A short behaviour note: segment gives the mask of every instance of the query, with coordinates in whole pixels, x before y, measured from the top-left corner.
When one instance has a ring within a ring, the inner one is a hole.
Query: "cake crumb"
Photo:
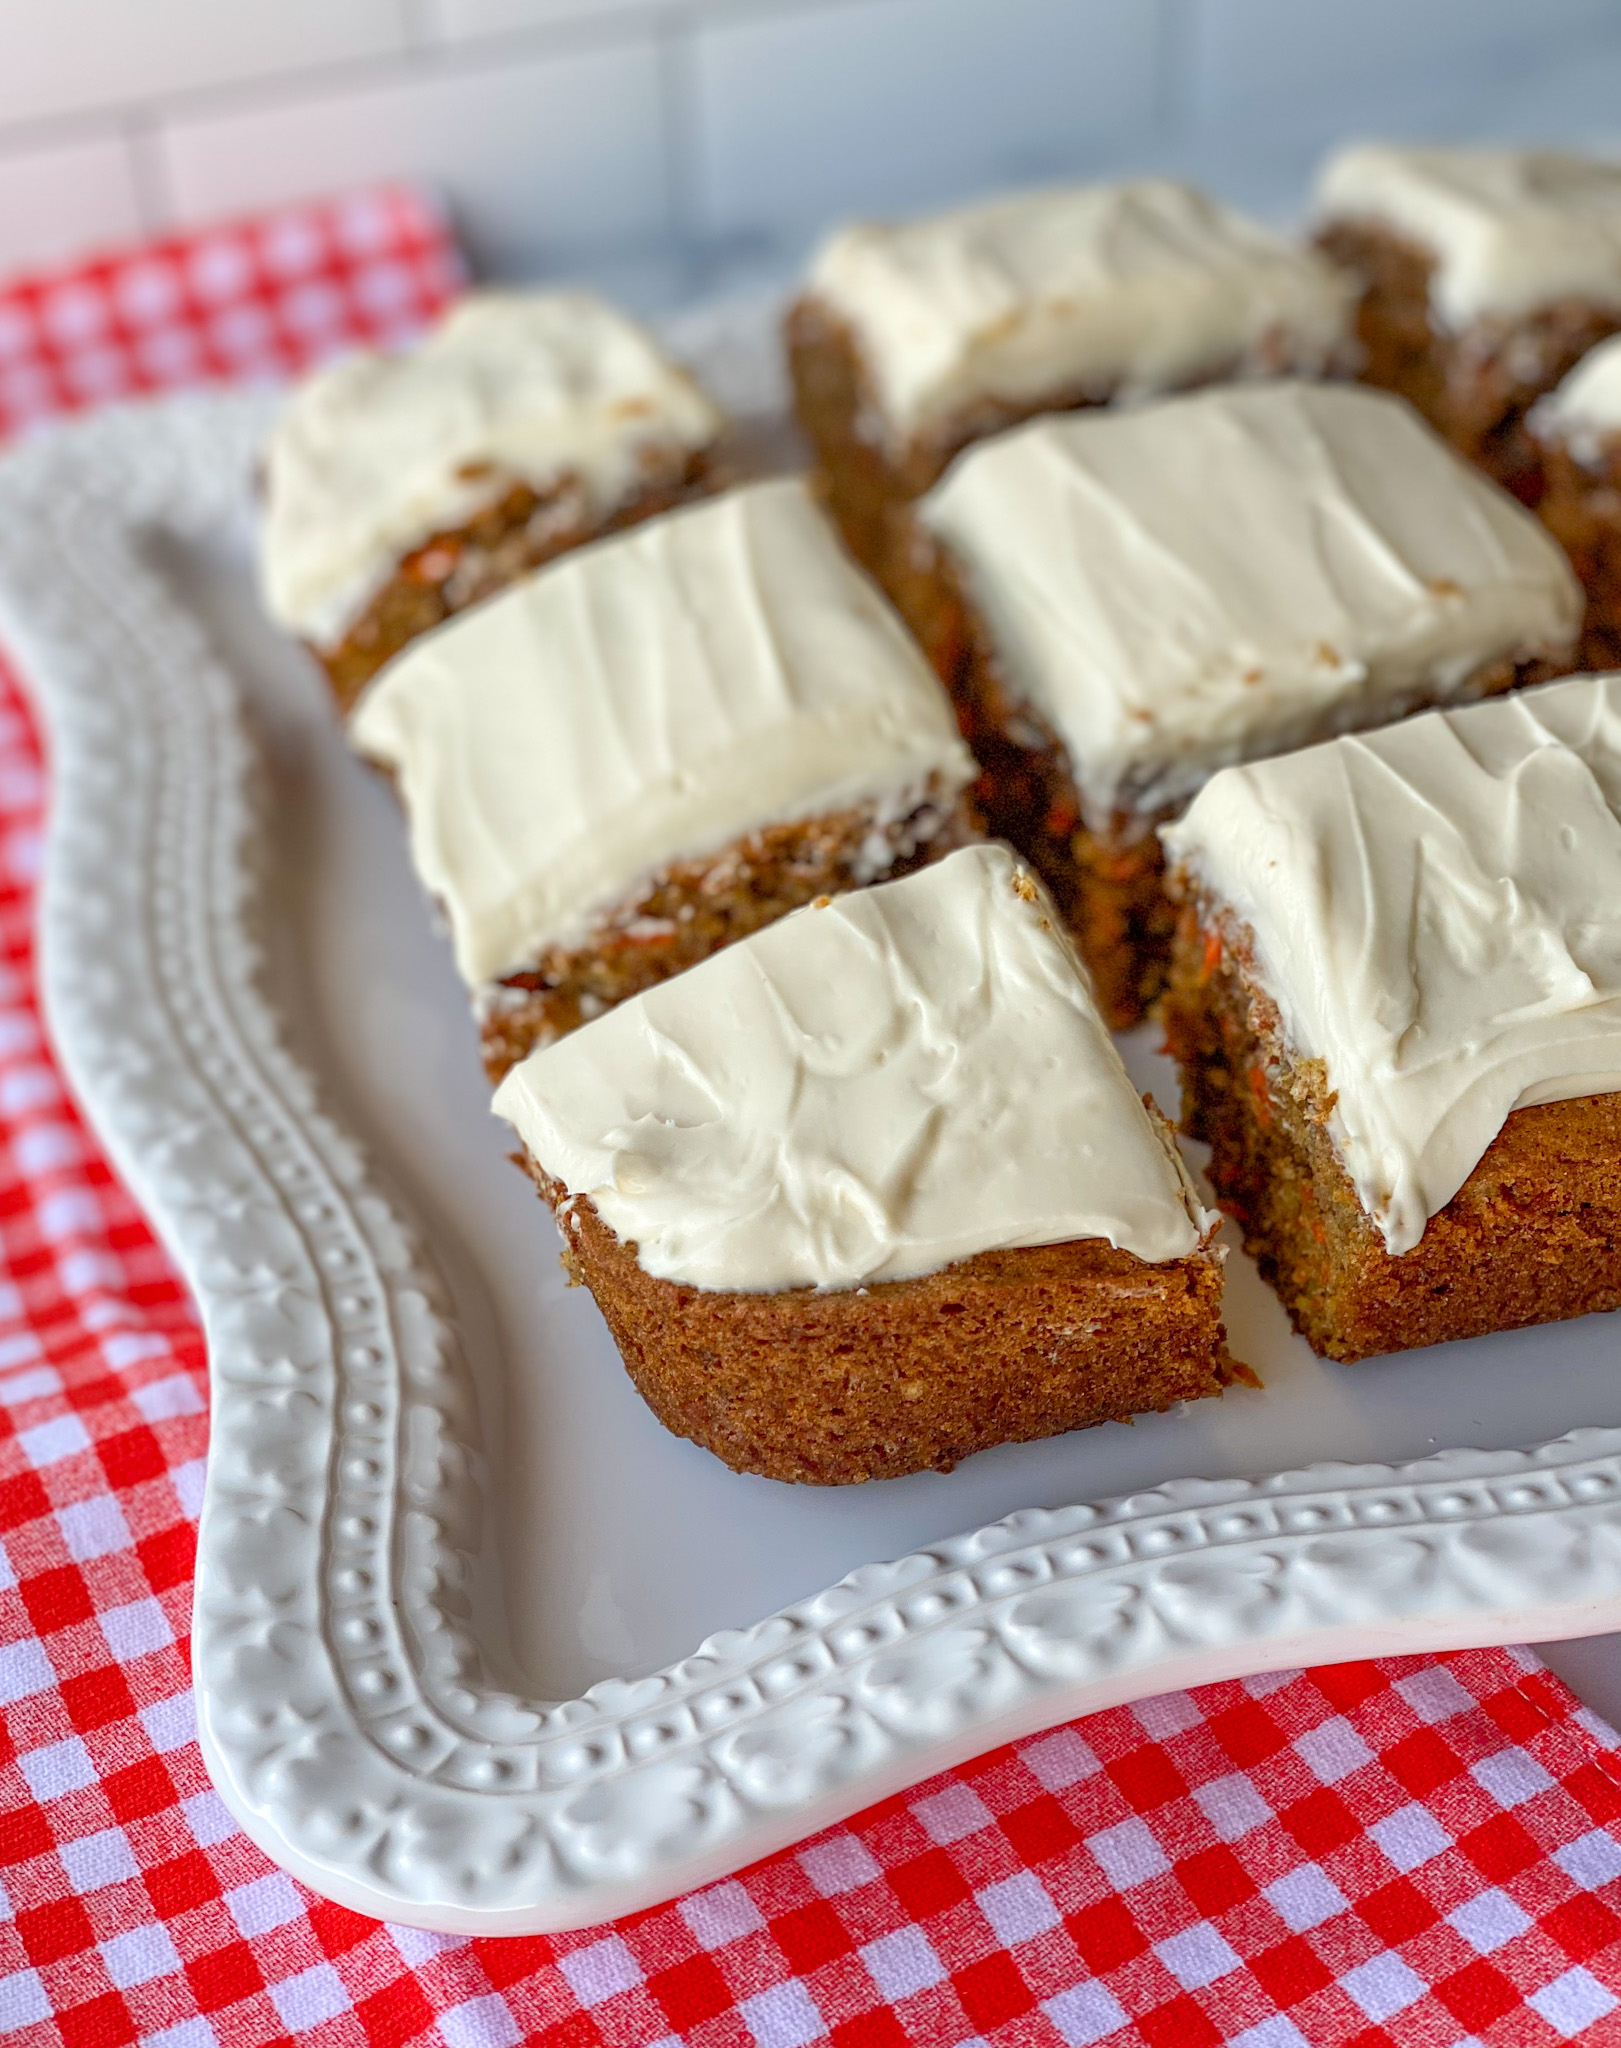
[[[1038,900],[1038,890],[1032,877],[1026,870],[1016,870],[1012,878],[1012,886],[1015,893],[1026,903],[1035,904]]]

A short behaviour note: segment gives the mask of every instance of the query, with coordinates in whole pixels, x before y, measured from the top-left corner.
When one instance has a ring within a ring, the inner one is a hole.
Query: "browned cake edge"
[[[984,397],[908,439],[896,440],[875,391],[857,339],[848,322],[813,293],[803,294],[789,306],[783,328],[796,417],[816,453],[824,496],[852,551],[892,595],[909,542],[906,507],[935,483],[955,456],[967,446],[1038,416],[1110,405],[1120,391],[1118,381],[1058,384],[1024,400]],[[1293,366],[1282,337],[1267,337],[1243,360],[1234,360],[1183,380],[1176,391],[1218,384],[1246,374],[1288,374]],[[1323,375],[1350,375],[1350,354]]]
[[[943,547],[912,517],[907,518],[905,547],[894,555],[893,597],[952,696],[963,735],[982,768],[975,792],[991,833],[1010,842],[1041,874],[1087,962],[1101,1010],[1113,1030],[1139,1023],[1166,984],[1176,911],[1166,892],[1158,828],[1178,815],[1185,804],[1115,814],[1104,831],[1087,824],[1064,745],[1039,713],[1012,693],[1002,677],[986,628],[965,594],[962,576]],[[1377,723],[1539,682],[1569,671],[1574,654],[1557,661],[1540,656],[1489,663],[1444,700],[1427,693],[1381,709]]]
[[[1318,1355],[1348,1361],[1621,1307],[1621,1093],[1524,1108],[1512,1114],[1457,1194],[1429,1223],[1418,1246],[1398,1258],[1389,1254],[1338,1158],[1328,1127],[1333,1103],[1321,1062],[1294,1058],[1284,1041],[1277,1010],[1259,977],[1249,930],[1179,873],[1169,883],[1181,905],[1170,982],[1157,1011],[1182,1077],[1184,1131],[1211,1146],[1209,1177],[1221,1206],[1241,1226],[1244,1246]]]
[[[851,549],[887,590],[895,548],[906,545],[900,518],[909,502],[930,488],[962,447],[1042,413],[1069,411],[1109,403],[1116,387],[1065,385],[1023,402],[988,397],[898,444],[873,388],[859,345],[848,323],[812,294],[796,299],[785,316],[784,335],[797,420],[816,452],[825,498]]]
[[[1185,1259],[1153,1266],[1100,1240],[983,1253],[928,1276],[837,1291],[801,1289],[769,1294],[710,1291],[649,1275],[585,1197],[573,1199],[530,1158],[526,1167],[559,1221],[568,1276],[592,1292],[637,1389],[664,1427],[710,1451],[735,1471],[802,1484],[843,1485],[928,1469],[945,1471],[979,1450],[1166,1409],[1255,1376],[1228,1357],[1220,1315],[1223,1261],[1209,1242]]]
[[[1374,223],[1335,221],[1321,228],[1316,245],[1328,258],[1361,279],[1363,293],[1358,312],[1358,335],[1365,353],[1361,380],[1403,394],[1457,449],[1525,501],[1535,504],[1543,485],[1538,449],[1525,424],[1525,413],[1596,343],[1621,328],[1621,312],[1574,297],[1563,298],[1519,319],[1483,318],[1452,334],[1431,319],[1430,284],[1435,261],[1430,253],[1392,230]]]
[[[766,825],[705,858],[673,861],[603,917],[585,940],[547,949],[532,966],[490,986],[481,1003],[481,1041],[486,1070],[493,1084],[528,1053],[813,900],[908,874],[981,837],[976,807],[966,794],[952,796],[932,781],[919,801],[900,816],[886,816],[877,801],[802,821]]]
[[[649,448],[638,486],[605,517],[591,515],[582,479],[570,474],[540,493],[525,483],[510,483],[462,525],[437,532],[405,555],[342,639],[331,647],[311,649],[328,677],[340,709],[347,715],[374,674],[415,638],[564,553],[708,493],[721,484],[713,449]]]
[[[1577,458],[1565,444],[1537,434],[1545,485],[1536,510],[1567,555],[1587,595],[1587,608],[1578,662],[1582,669],[1601,671],[1621,666],[1621,434],[1607,439],[1592,461]]]

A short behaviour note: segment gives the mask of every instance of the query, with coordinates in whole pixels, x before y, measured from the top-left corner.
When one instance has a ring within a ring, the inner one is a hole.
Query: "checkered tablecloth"
[[[202,1770],[188,1690],[190,1576],[207,1438],[203,1345],[182,1287],[65,1094],[37,1013],[30,928],[45,795],[40,755],[16,681],[0,667],[0,2036],[17,2048],[236,2048],[292,2038],[337,2048],[513,2048],[648,2048],[681,2040],[705,2048],[930,2048],[1244,2044],[1247,2048],[1621,2041],[1621,1755],[1616,1738],[1525,1651],[1493,1651],[1266,1677],[1118,1708],[988,1755],[707,1890],[613,1926],[552,1939],[462,1941],[381,1925],[319,1900],[276,1870],[235,1828]],[[0,291],[0,423],[16,426],[109,394],[300,365],[349,340],[409,333],[457,286],[460,266],[438,214],[409,192],[303,209]]]
[[[0,285],[0,437],[79,407],[202,382],[286,376],[358,341],[384,345],[409,338],[463,285],[464,271],[443,215],[423,194],[403,188],[370,191],[325,206],[301,206]]]

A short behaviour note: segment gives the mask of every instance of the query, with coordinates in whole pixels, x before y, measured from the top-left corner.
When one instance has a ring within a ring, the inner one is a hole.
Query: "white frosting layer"
[[[1189,187],[1161,179],[1034,192],[900,225],[866,224],[844,228],[823,247],[810,273],[810,291],[852,327],[891,436],[899,439],[988,397],[1020,404],[1075,388],[1110,396],[1142,396],[1217,373],[1324,369],[1348,351],[1352,288],[1328,265]]]
[[[417,872],[448,914],[460,970],[473,986],[523,967],[548,944],[580,936],[645,877],[675,859],[711,853],[761,824],[818,816],[874,799],[901,816],[933,776],[954,793],[976,773],[936,677],[874,584],[851,562],[801,479],[776,479],[702,501],[578,550],[413,643],[372,683],[353,714],[350,733],[361,752],[394,771],[406,806]]]
[[[1456,330],[1483,316],[1520,317],[1565,296],[1621,307],[1621,164],[1553,151],[1446,147],[1401,147],[1367,144],[1345,148],[1330,158],[1319,177],[1317,200],[1322,218],[1375,221],[1435,256],[1429,303],[1436,325]]]
[[[1050,905],[1004,846],[974,846],[909,877],[796,913],[529,1057],[503,1080],[493,1104],[545,1170],[592,1204],[650,1274],[720,1291],[774,1291],[797,1286],[838,1287],[918,1276],[988,1249],[1103,1237],[1153,1263],[1190,1255],[1214,1220],[1199,1208],[1172,1146],[1137,1097]]]
[[[1490,481],[1458,460],[1403,401],[1360,387],[1285,383],[1217,388],[1124,413],[1096,411],[1043,418],[964,452],[919,507],[919,518],[949,547],[1011,690],[1039,711],[1064,743],[1090,822],[1185,799],[1216,767],[1399,715],[1414,700],[1458,691],[1482,665],[1508,654],[1569,647],[1583,615],[1580,587],[1560,550],[1540,524]]]
[[[589,293],[480,293],[463,300],[427,340],[408,355],[353,354],[297,388],[267,449],[262,575],[266,605],[279,624],[322,646],[337,641],[401,559],[435,532],[457,526],[515,481],[545,492],[568,478],[579,486],[585,516],[604,516],[635,493],[652,455],[705,447],[721,429],[719,413],[688,375],[666,359],[644,329]]]
[[[1276,1002],[1291,1050],[1326,1063],[1334,1142],[1361,1201],[1395,1255],[1412,1249],[1518,1107],[1621,1089],[1621,674],[1558,682],[1216,776],[1180,822],[1163,833],[1168,852],[1253,931],[1259,978]]]
[[[1621,432],[1621,334],[1595,346],[1550,394],[1537,403],[1530,415],[1531,426],[1540,439],[1565,443],[1578,460],[1592,462],[1602,454],[1604,443]]]

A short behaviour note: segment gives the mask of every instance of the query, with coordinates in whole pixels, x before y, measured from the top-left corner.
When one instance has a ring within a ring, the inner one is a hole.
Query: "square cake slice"
[[[1183,1077],[1185,1127],[1212,1145],[1211,1181],[1300,1332],[1325,1356],[1352,1359],[1621,1306],[1621,675],[1581,676],[1217,775],[1165,836],[1184,913],[1164,1019]]]
[[[509,1074],[494,1097],[563,1231],[566,1267],[594,1294],[635,1384],[660,1420],[741,1471],[830,1485],[950,1466],[988,1445],[1041,1437],[1215,1393],[1236,1376],[1220,1323],[1221,1255],[1164,1123],[1135,1093],[1045,894],[1006,848],[980,844],[898,882],[811,905],[530,1057]]]
[[[420,345],[405,354],[353,353],[296,388],[266,449],[262,582],[270,615],[313,648],[345,710],[373,673],[415,636],[567,549],[691,497],[707,487],[722,419],[708,398],[639,325],[588,292],[477,293],[461,301]]]
[[[820,894],[890,877],[978,835],[965,792],[976,771],[939,683],[887,600],[847,554],[803,481],[789,477],[721,493],[580,549],[414,643],[372,682],[350,719],[356,748],[393,775],[406,807],[415,868],[447,918],[461,975],[476,994],[492,1079],[529,1050]]]
[[[1222,378],[1351,370],[1353,290],[1332,266],[1184,184],[1149,179],[1033,192],[901,224],[868,223],[845,228],[826,242],[787,321],[787,337],[799,419],[817,449],[835,510],[857,554],[884,574],[892,506],[928,488],[958,448],[1037,413],[1135,398]]]
[[[1529,512],[1455,455],[1402,400],[1358,386],[1283,382],[1212,389],[1127,411],[1043,418],[965,452],[915,510],[917,534],[896,594],[957,700],[964,729],[987,772],[981,787],[991,828],[1017,846],[1046,878],[1093,972],[1106,1018],[1119,1028],[1137,1019],[1162,986],[1173,924],[1156,827],[1176,814],[1216,768],[1394,719],[1423,706],[1486,694],[1567,668],[1581,621],[1582,593],[1560,550]]]
[[[1317,182],[1318,246],[1362,283],[1358,330],[1365,352],[1365,379],[1406,395],[1459,450],[1522,495],[1535,491],[1536,463],[1524,432],[1525,414],[1594,344],[1621,327],[1621,163],[1544,150],[1364,145],[1339,150],[1325,165]]]

